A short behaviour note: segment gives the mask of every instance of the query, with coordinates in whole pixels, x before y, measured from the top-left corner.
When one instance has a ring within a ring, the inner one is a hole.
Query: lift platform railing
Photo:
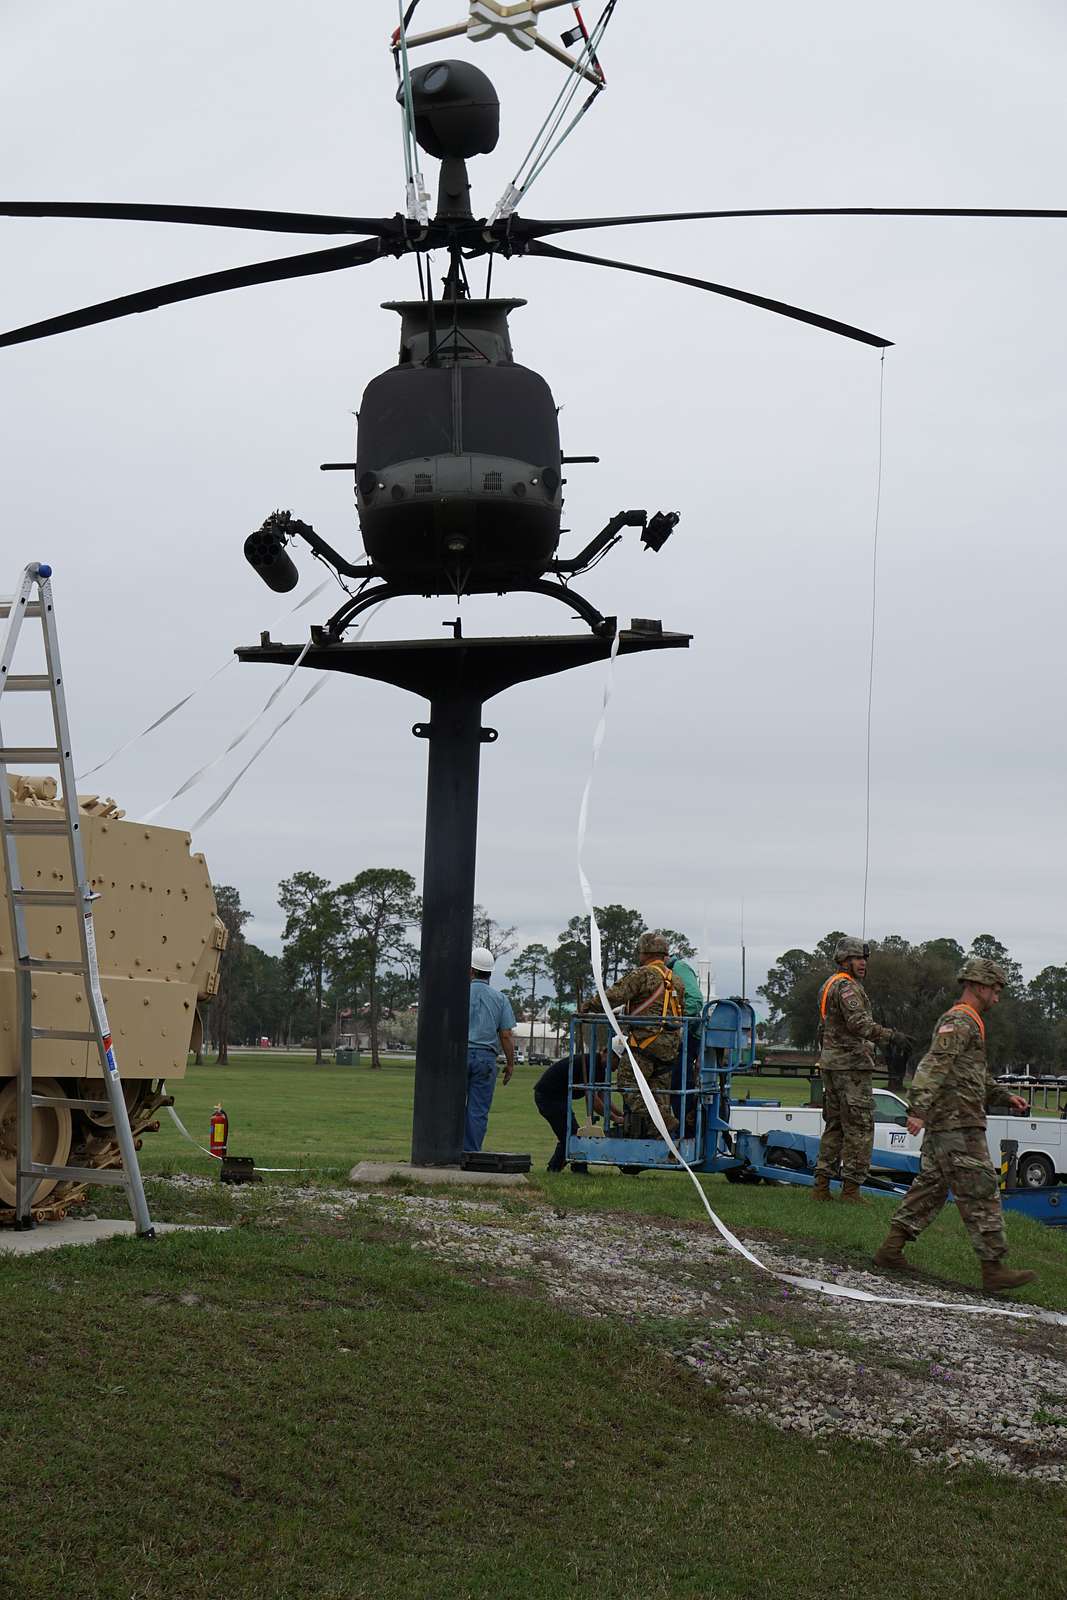
[[[730,1129],[730,1081],[732,1073],[752,1061],[755,1049],[755,1017],[747,1001],[710,1001],[698,1017],[669,1018],[620,1015],[615,1019],[626,1035],[639,1044],[642,1035],[670,1030],[678,1034],[678,1048],[669,1086],[663,1081],[663,1061],[648,1064],[660,1068],[660,1080],[654,1088],[669,1128],[677,1121],[675,1140],[685,1162],[709,1172],[736,1166]],[[586,1130],[568,1137],[566,1158],[636,1170],[646,1167],[677,1168],[677,1161],[662,1138],[638,1136],[635,1129],[643,1103],[639,1089],[619,1081],[621,1058],[613,1047],[616,1038],[612,1020],[604,1012],[575,1015],[570,1024],[568,1090],[585,1097],[589,1123],[602,1120],[603,1134],[591,1136]]]
[[[709,1000],[702,1011],[699,1055],[701,1088],[707,1107],[707,1126],[717,1132],[719,1153],[732,1155],[733,1147],[730,1132],[730,1115],[732,1100],[732,1078],[735,1073],[749,1073],[756,1061],[756,1019],[752,1004],[741,998]]]
[[[618,1053],[616,1036],[610,1019],[603,1013],[589,1013],[571,1019],[569,1089],[584,1090],[590,1120],[621,1121],[628,1104],[642,1104],[637,1088],[619,1083],[618,1067],[626,1058]],[[619,1015],[615,1018],[629,1040],[634,1041],[634,1055],[647,1074],[663,1070],[663,1061],[646,1060],[640,1047],[642,1038],[669,1031],[679,1034],[678,1063],[685,1061],[689,1052],[690,1030],[695,1019]],[[698,1085],[695,1073],[693,1083],[684,1082],[677,1066],[672,1075],[670,1097],[685,1099],[687,1111],[695,1104]]]

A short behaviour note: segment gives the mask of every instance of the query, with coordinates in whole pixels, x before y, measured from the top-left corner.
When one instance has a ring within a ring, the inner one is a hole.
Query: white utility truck
[[[1012,1139],[1018,1141],[1017,1183],[1020,1188],[1045,1188],[1067,1180],[1067,1121],[1057,1117],[1034,1117],[991,1114],[987,1120],[987,1137],[992,1161],[999,1170],[1001,1140]],[[781,1130],[819,1137],[824,1129],[821,1108],[759,1105],[734,1100],[731,1105],[730,1128],[762,1135]],[[875,1088],[875,1148],[916,1153],[921,1149],[922,1135],[912,1136],[906,1130],[907,1103],[892,1091]],[[785,1151],[783,1165],[795,1165],[796,1152]],[[772,1146],[768,1146],[768,1159],[772,1160]]]

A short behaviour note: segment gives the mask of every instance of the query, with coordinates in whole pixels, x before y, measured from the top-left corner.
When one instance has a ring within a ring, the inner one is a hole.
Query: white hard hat
[[[476,947],[472,950],[470,966],[474,971],[482,973],[491,973],[495,964],[493,954],[486,947]]]

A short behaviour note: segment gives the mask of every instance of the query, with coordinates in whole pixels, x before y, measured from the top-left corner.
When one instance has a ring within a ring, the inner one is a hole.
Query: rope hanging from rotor
[[[407,25],[419,0],[413,0],[405,13],[403,0],[398,0],[399,28],[394,36],[395,46],[393,53],[398,82],[403,88],[402,122],[406,184],[406,216],[424,227],[428,226],[430,196],[419,163],[418,147],[415,135],[415,122],[407,44]]]
[[[564,37],[566,43],[575,43],[580,36],[584,47],[573,63],[569,74],[511,181],[490,215],[489,225],[511,216],[534,182],[587,113],[606,86],[606,79],[599,60],[598,51],[618,0],[609,0],[591,33],[586,27],[578,5],[573,6],[580,28]],[[591,69],[599,80],[576,113],[560,132],[561,127],[571,108],[584,78]]]
[[[865,834],[861,937],[866,940],[870,863],[872,727],[878,591],[878,559],[884,447],[885,350],[880,357],[878,411],[878,440],[872,552],[870,629],[869,636],[869,666],[867,690],[865,778]]]
[[[575,65],[574,76],[569,82],[566,101],[552,125],[547,138],[552,138],[577,93],[577,78],[584,64],[590,65],[599,76],[601,80],[556,141],[540,155],[522,186],[522,192],[526,192],[553,156],[590,108],[606,86],[606,81],[596,48],[601,41],[618,0],[609,0],[591,35],[581,17],[580,8],[576,5],[574,9],[580,25],[580,36],[586,41],[582,53]],[[564,38],[573,39],[575,34],[567,34]]]

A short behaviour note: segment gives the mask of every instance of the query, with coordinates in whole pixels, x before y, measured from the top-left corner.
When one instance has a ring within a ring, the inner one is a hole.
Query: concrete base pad
[[[439,1184],[459,1186],[522,1186],[527,1184],[527,1176],[522,1173],[502,1173],[469,1171],[456,1167],[419,1167],[404,1163],[391,1163],[362,1161],[350,1170],[349,1181],[356,1184],[383,1184],[394,1178],[403,1178],[419,1183],[430,1185]]]
[[[111,1237],[136,1234],[136,1226],[132,1219],[69,1219],[43,1223],[32,1229],[21,1231],[10,1229],[0,1230],[0,1253],[25,1254],[77,1244],[90,1244]],[[204,1225],[157,1223],[153,1224],[157,1235],[181,1231],[191,1231]],[[213,1231],[227,1231],[217,1225],[206,1225]]]

